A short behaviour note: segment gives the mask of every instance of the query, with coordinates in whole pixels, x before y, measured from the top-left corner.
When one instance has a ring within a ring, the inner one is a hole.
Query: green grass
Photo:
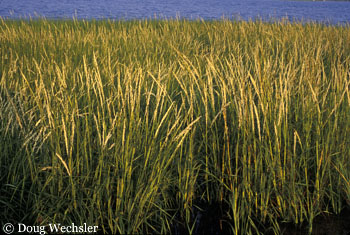
[[[318,215],[326,213],[339,213],[350,202],[350,26],[329,26],[315,23],[263,22],[166,20],[116,21],[40,20],[0,20],[0,27],[0,197],[1,221],[42,225],[50,223],[98,225],[101,231],[125,234],[151,232],[174,233],[174,227],[182,227],[189,233],[195,232],[201,205],[222,205],[220,219],[236,234],[262,233],[268,231],[279,235],[282,222],[290,222],[298,226],[306,222],[311,233],[313,219]]]

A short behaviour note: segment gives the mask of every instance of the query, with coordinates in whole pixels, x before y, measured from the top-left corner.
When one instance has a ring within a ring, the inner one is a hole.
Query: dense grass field
[[[251,234],[260,233],[281,234],[283,223],[304,226],[311,234],[316,216],[339,213],[350,204],[350,27],[309,23],[233,21],[228,20],[212,21],[164,20],[118,21],[38,20],[0,20],[0,221],[32,225],[46,225],[50,223],[99,225],[100,231],[125,234],[138,233],[198,233],[205,226],[219,232],[229,231],[234,234]]]

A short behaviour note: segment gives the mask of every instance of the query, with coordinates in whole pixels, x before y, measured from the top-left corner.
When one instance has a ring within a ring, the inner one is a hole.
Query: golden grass
[[[311,233],[313,218],[323,212],[337,213],[350,202],[349,172],[350,168],[350,31],[348,26],[327,26],[315,23],[263,22],[163,20],[121,21],[57,21],[44,19],[28,21],[0,20],[0,117],[1,207],[4,212],[1,218],[15,222],[26,220],[38,223],[86,223],[100,226],[101,231],[125,234],[151,232],[169,233],[182,224],[191,234],[198,225],[196,210],[202,203],[227,205],[221,216],[236,235],[270,230],[279,235],[281,221],[300,223],[307,221]]]

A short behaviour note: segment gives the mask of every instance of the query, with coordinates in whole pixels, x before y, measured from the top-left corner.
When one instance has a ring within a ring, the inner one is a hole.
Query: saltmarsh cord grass
[[[338,213],[350,203],[350,26],[328,26],[316,23],[264,22],[222,20],[218,21],[156,20],[109,21],[61,20],[2,20],[0,22],[0,147],[1,184],[0,193],[1,220],[15,223],[24,222],[40,225],[51,223],[98,225],[101,231],[124,234],[143,233],[177,233],[180,227],[189,233],[197,232],[204,212],[200,205],[222,205],[220,223],[226,224],[234,234],[242,234],[270,232],[280,234],[282,222],[291,222],[297,226],[306,223],[310,233],[315,216],[326,213]]]

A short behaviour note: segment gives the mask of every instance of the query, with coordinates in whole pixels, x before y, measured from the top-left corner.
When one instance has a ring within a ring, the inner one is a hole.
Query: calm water
[[[223,17],[243,19],[246,20],[258,18],[266,19],[287,17],[292,20],[317,21],[335,23],[350,23],[350,1],[341,2],[337,1],[298,1],[276,0],[57,0],[0,0],[0,16],[3,18],[24,18],[40,16],[48,18],[58,18],[101,19],[105,18],[116,19],[148,18],[156,16],[158,17],[173,18],[177,16],[192,19],[202,18],[205,19],[219,19]]]

